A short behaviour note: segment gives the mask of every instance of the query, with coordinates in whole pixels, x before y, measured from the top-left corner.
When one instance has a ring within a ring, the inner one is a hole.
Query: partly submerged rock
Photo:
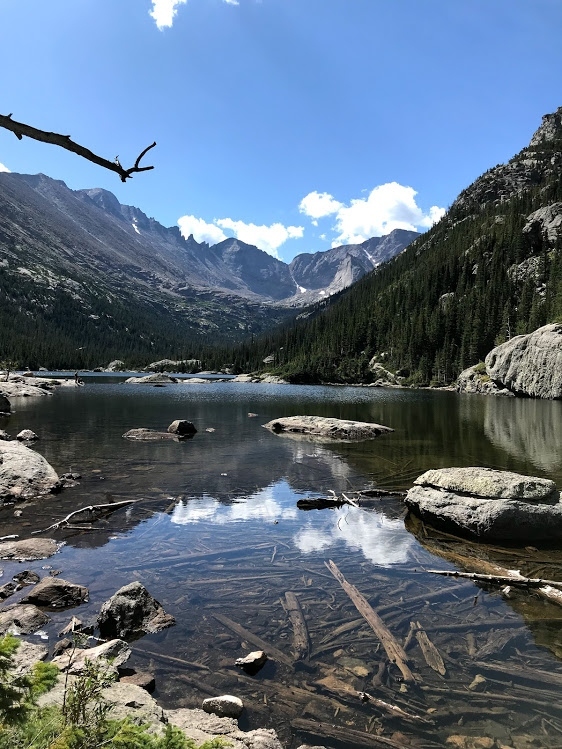
[[[234,718],[222,718],[199,709],[192,709],[180,708],[178,709],[165,711],[165,716],[170,723],[179,727],[187,737],[195,741],[198,745],[214,737],[222,738],[227,749],[282,749],[282,745],[272,729],[258,729],[246,732],[240,730]]]
[[[113,638],[119,638],[129,641],[137,639],[148,633],[157,632],[175,624],[174,617],[166,613],[161,606],[141,583],[137,581],[120,588],[111,598],[102,605],[98,619],[98,626],[102,637]]]
[[[276,434],[299,435],[305,435],[316,438],[332,440],[360,440],[371,439],[383,434],[394,432],[391,428],[373,423],[343,420],[316,416],[293,416],[273,420],[262,426]]]
[[[0,441],[0,506],[5,501],[29,499],[56,491],[60,488],[61,484],[57,473],[42,456],[25,445],[15,441]]]
[[[87,587],[73,583],[58,577],[45,577],[22,599],[22,603],[27,603],[47,607],[52,609],[76,606],[88,600],[89,592]]]
[[[485,358],[486,372],[499,388],[505,387],[516,394],[549,399],[562,398],[562,324],[552,324],[542,327],[530,334],[517,336],[493,349]]]
[[[0,543],[0,559],[8,559],[16,561],[31,561],[43,559],[51,556],[57,552],[58,548],[58,544],[54,539],[38,538],[30,538],[32,539],[13,540],[5,541]]]
[[[139,377],[131,377],[125,380],[125,384],[148,384],[152,385],[161,384],[174,384],[178,382],[178,379],[162,373],[157,373]]]
[[[157,441],[168,440],[177,441],[190,435],[182,435],[182,436],[168,432],[163,432],[147,428],[136,428],[130,430],[121,436],[127,439],[137,441]]]
[[[206,699],[202,702],[202,707],[205,712],[214,714],[220,717],[238,718],[244,709],[243,703],[241,699],[232,695],[223,695]]]
[[[428,471],[417,479],[414,487],[406,494],[405,503],[415,514],[436,527],[466,535],[470,535],[486,541],[525,542],[558,540],[562,538],[562,502],[553,482],[538,478],[481,468],[455,468]]]
[[[11,414],[11,406],[10,402],[6,396],[0,393],[0,412],[2,415]]]
[[[34,605],[14,604],[0,611],[0,634],[4,634],[7,632],[29,634],[34,633],[50,621],[50,617]]]
[[[197,433],[197,430],[193,424],[193,423],[187,420],[174,420],[168,427],[167,432],[181,437]]]

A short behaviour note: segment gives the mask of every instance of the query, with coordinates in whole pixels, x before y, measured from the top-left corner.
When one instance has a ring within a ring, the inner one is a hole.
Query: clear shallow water
[[[156,672],[159,698],[169,706],[195,706],[210,693],[238,693],[247,704],[246,726],[275,726],[287,747],[309,742],[336,746],[361,745],[361,736],[334,743],[302,721],[370,734],[380,730],[387,739],[399,731],[416,744],[443,743],[451,734],[490,735],[508,745],[523,747],[528,735],[546,746],[559,746],[562,720],[553,699],[540,697],[539,685],[513,684],[513,677],[493,670],[499,666],[520,672],[545,671],[562,676],[562,611],[525,593],[505,601],[496,590],[432,576],[423,569],[453,566],[437,556],[442,548],[429,529],[406,529],[399,500],[382,500],[374,507],[304,512],[296,508],[298,498],[359,490],[374,485],[389,489],[407,489],[418,474],[433,466],[485,465],[553,478],[562,487],[562,403],[466,396],[445,392],[239,384],[178,385],[161,388],[125,385],[102,378],[46,398],[22,400],[4,426],[11,434],[30,427],[42,437],[36,447],[59,472],[78,471],[83,477],[79,486],[41,502],[24,506],[21,518],[13,518],[13,508],[1,509],[2,533],[28,534],[85,505],[132,498],[142,501],[90,527],[70,528],[55,535],[67,544],[49,563],[66,578],[89,585],[91,602],[75,613],[85,618],[119,587],[138,578],[177,620],[176,627],[136,642],[132,665]],[[415,637],[407,649],[420,681],[414,686],[401,685],[394,665],[377,674],[387,660],[378,640],[324,564],[330,558],[365,596],[402,643],[412,622],[418,620],[446,658],[447,674],[442,678],[428,667]],[[395,428],[395,433],[369,442],[323,444],[274,436],[260,426],[275,417],[307,413],[377,422]],[[214,617],[225,616],[285,653],[291,662],[292,633],[284,593],[293,591],[301,603],[311,637],[311,659],[293,666],[271,660],[257,676],[249,677],[233,667],[234,660],[257,647]],[[498,562],[553,579],[562,569],[562,556],[553,551],[489,551]],[[199,432],[186,442],[134,443],[121,437],[134,426],[164,429],[176,418],[191,419]],[[370,703],[362,704],[355,694],[358,689],[435,721],[433,725],[382,716]],[[468,688],[477,672],[487,677],[485,697]],[[70,615],[54,614],[51,641]],[[7,581],[17,566],[2,563]],[[38,571],[44,563],[25,565]]]

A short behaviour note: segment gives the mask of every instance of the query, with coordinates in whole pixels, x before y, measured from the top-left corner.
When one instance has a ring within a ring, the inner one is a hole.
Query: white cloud
[[[445,209],[433,205],[427,214],[417,205],[416,198],[417,192],[411,187],[400,185],[397,181],[374,187],[365,198],[352,199],[349,205],[341,203],[328,193],[311,192],[302,199],[299,205],[299,211],[312,219],[313,226],[318,224],[318,218],[335,215],[335,224],[333,228],[337,234],[331,246],[350,243],[360,243],[373,236],[383,236],[398,228],[409,230],[425,229],[430,227],[444,215]]]
[[[166,27],[172,27],[174,18],[177,13],[177,6],[184,4],[188,1],[186,0],[152,0],[152,4],[153,8],[149,15],[155,20],[157,27],[161,30]]]
[[[317,225],[317,219],[325,217],[329,215],[335,214],[344,206],[327,192],[321,193],[314,191],[304,197],[299,204],[299,211],[312,219],[313,225]]]
[[[0,163],[0,172],[5,172],[10,173],[11,170],[7,168],[4,164]]]
[[[196,242],[206,242],[211,245],[217,244],[227,238],[226,234],[214,223],[208,223],[201,219],[191,215],[186,215],[179,218],[177,222],[180,228],[181,234],[187,239],[192,233]]]
[[[223,229],[227,230],[236,238],[246,243],[254,245],[278,259],[277,249],[288,240],[302,238],[305,228],[297,226],[285,226],[279,222],[271,225],[258,225],[228,218],[215,219],[210,224],[203,219],[190,215],[184,215],[177,220],[183,237],[187,238],[192,234],[197,242],[206,242],[212,246],[228,238]]]
[[[275,223],[269,226],[263,225],[258,225],[241,221],[236,221],[229,218],[215,220],[216,225],[224,229],[231,230],[235,237],[246,243],[254,245],[277,258],[278,256],[277,249],[289,239],[301,238],[304,232],[304,228],[295,226],[285,226],[280,223]]]
[[[151,0],[153,8],[150,12],[150,16],[155,20],[157,27],[161,30],[167,27],[171,27],[177,12],[177,6],[186,4],[187,0]],[[227,5],[239,6],[239,0],[223,0]]]

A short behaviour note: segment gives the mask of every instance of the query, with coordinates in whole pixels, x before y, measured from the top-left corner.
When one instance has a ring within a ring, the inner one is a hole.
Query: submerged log
[[[222,624],[233,631],[241,637],[253,643],[262,650],[266,652],[269,657],[282,663],[292,669],[294,664],[290,658],[272,645],[266,642],[256,635],[243,627],[223,614],[214,613],[213,616]]]
[[[285,593],[285,602],[293,630],[293,651],[297,660],[307,659],[310,654],[310,640],[307,625],[299,602],[296,596],[293,592],[289,591]]]
[[[405,681],[415,681],[415,677],[407,664],[408,658],[402,647],[378,615],[355,586],[348,582],[334,562],[330,560],[326,565],[352,601],[358,610],[368,623],[379,638],[391,662],[395,663],[401,672]]]
[[[442,676],[445,676],[446,670],[444,662],[439,652],[422,627],[419,621],[414,623],[415,631],[415,636],[426,661],[427,665]]]

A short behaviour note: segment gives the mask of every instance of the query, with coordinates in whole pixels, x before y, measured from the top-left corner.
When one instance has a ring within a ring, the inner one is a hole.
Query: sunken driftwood
[[[132,177],[133,174],[154,169],[153,165],[140,167],[140,162],[149,150],[156,146],[156,141],[143,150],[136,159],[134,166],[128,169],[123,168],[117,157],[111,161],[97,155],[88,149],[72,141],[70,136],[41,130],[20,122],[13,121],[11,113],[8,115],[0,115],[0,126],[14,133],[20,141],[24,136],[43,142],[59,146],[80,156],[100,166],[118,174],[122,182]]]
[[[436,647],[430,639],[418,620],[418,622],[414,622],[415,632],[415,636],[426,661],[427,665],[442,676],[445,676],[446,672],[446,668],[442,657]]]
[[[353,602],[359,612],[365,619],[380,640],[391,662],[395,663],[401,672],[404,680],[410,682],[415,680],[414,676],[407,663],[408,658],[404,650],[382,620],[355,586],[348,582],[334,562],[330,560],[326,563],[327,567]]]
[[[293,592],[287,591],[285,594],[285,604],[287,609],[293,630],[293,649],[296,660],[308,659],[310,652],[310,642],[308,628],[298,599]]]
[[[72,518],[76,519],[83,515],[80,519],[89,522],[93,521],[105,514],[109,514],[125,506],[138,502],[140,500],[126,500],[118,502],[106,504],[86,506],[70,513],[64,518],[41,530],[32,531],[32,534],[44,533],[51,530],[58,530],[62,525],[67,525]]]
[[[307,510],[317,509],[338,508],[344,505],[349,505],[355,507],[359,507],[358,503],[354,500],[350,498],[343,492],[340,498],[334,493],[333,497],[311,498],[302,499],[297,501],[297,507],[302,510],[309,511]]]
[[[241,637],[251,642],[262,650],[266,652],[269,657],[278,661],[291,668],[293,667],[293,663],[289,657],[269,643],[266,642],[253,633],[243,627],[226,616],[214,612],[213,616],[222,624],[233,631]]]

